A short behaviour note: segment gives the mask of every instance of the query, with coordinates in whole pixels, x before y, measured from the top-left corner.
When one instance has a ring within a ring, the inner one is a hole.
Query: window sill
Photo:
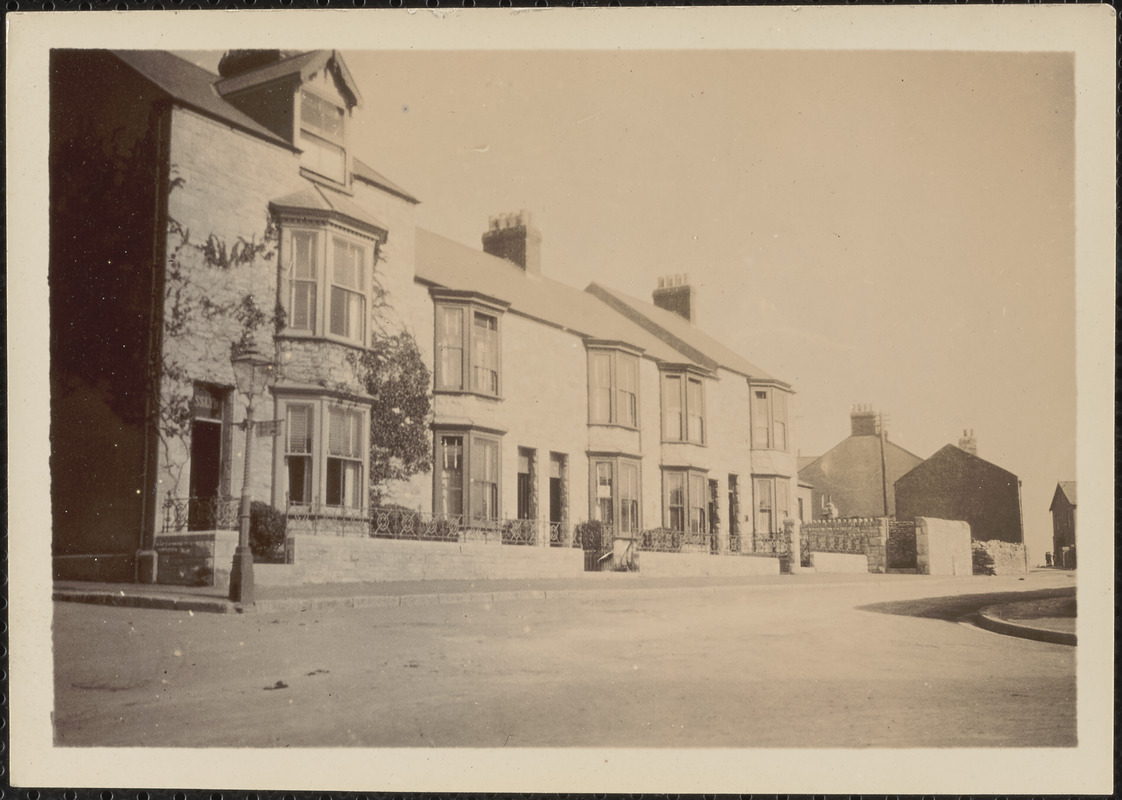
[[[339,345],[357,350],[366,350],[370,348],[365,344],[333,335],[292,329],[286,329],[277,335],[277,339],[288,339],[298,341],[312,341]]]
[[[632,426],[619,423],[593,422],[591,421],[587,423],[589,427],[594,427],[613,428],[633,432],[639,432],[640,428],[636,426]]]
[[[498,402],[502,402],[504,398],[500,395],[494,395],[468,390],[435,388],[434,395],[441,396],[458,396],[477,397],[481,399]]]
[[[698,447],[706,447],[708,443],[686,440],[672,440],[662,439],[661,444],[678,445],[690,445]]]

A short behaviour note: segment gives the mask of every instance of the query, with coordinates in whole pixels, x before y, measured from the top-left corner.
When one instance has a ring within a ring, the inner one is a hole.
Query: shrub
[[[600,551],[603,547],[603,525],[598,519],[578,523],[574,530],[573,545],[587,551]]]
[[[995,567],[993,558],[983,545],[977,542],[973,542],[972,547],[973,575],[996,575]]]
[[[283,563],[285,552],[286,528],[286,519],[284,514],[265,502],[254,501],[251,506],[250,529],[250,547],[256,561]]]

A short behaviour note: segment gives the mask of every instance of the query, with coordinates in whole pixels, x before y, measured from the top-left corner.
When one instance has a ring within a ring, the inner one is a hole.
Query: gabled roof
[[[420,204],[420,200],[357,158],[352,158],[352,177],[358,179],[396,195],[414,204]]]
[[[388,230],[387,226],[349,199],[346,195],[310,181],[304,189],[270,202],[270,206],[275,212],[320,215],[327,216],[336,215],[384,239]]]
[[[219,76],[168,52],[152,50],[113,50],[114,55],[180,104],[291,150],[295,149],[291,143],[273,133],[225,101],[217,92],[214,85]]]
[[[223,96],[291,77],[304,81],[323,69],[333,67],[344,88],[344,96],[349,93],[348,104],[354,106],[361,106],[361,97],[358,87],[342,59],[335,50],[316,50],[282,59],[264,67],[217,81],[215,88]]]
[[[1076,489],[1076,481],[1060,481],[1057,485],[1049,511],[1052,511],[1059,496],[1063,495],[1071,506],[1077,506]]]
[[[1004,473],[1012,480],[1018,480],[1017,476],[1009,471],[953,444],[948,444],[938,450],[934,454],[900,478],[901,481],[915,472],[923,470],[930,465],[937,465],[941,462],[973,463],[977,465],[984,465],[992,470]]]
[[[712,337],[702,332],[678,315],[594,282],[587,287],[586,291],[654,335],[692,360],[711,369],[721,367],[754,380],[772,381],[789,387],[785,382],[776,379]]]
[[[418,227],[416,234],[415,275],[419,282],[455,290],[474,292],[509,304],[510,311],[539,320],[588,339],[621,342],[643,351],[646,356],[668,363],[686,363],[681,354],[645,330],[619,315],[588,293],[540,276],[528,275],[511,262],[468,247]]]

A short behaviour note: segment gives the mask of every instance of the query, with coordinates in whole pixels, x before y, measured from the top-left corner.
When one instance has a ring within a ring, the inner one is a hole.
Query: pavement
[[[645,577],[640,574],[604,572],[559,579],[363,582],[256,587],[256,599],[251,606],[232,602],[223,590],[217,587],[56,581],[52,600],[114,606],[226,614],[237,613],[285,613],[333,608],[360,608],[556,599],[583,597],[656,597],[668,592],[710,593],[768,587],[863,583],[868,581],[911,582],[926,580],[926,576],[894,575],[813,574],[733,577]],[[1037,601],[1005,603],[984,608],[977,614],[976,624],[993,632],[1045,642],[1076,645],[1074,596]]]

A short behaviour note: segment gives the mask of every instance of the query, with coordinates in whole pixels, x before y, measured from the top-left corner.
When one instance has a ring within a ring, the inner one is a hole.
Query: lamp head
[[[274,364],[272,359],[267,357],[254,347],[241,351],[235,351],[230,358],[233,369],[237,388],[239,392],[251,397],[262,393],[272,382],[274,375]]]

